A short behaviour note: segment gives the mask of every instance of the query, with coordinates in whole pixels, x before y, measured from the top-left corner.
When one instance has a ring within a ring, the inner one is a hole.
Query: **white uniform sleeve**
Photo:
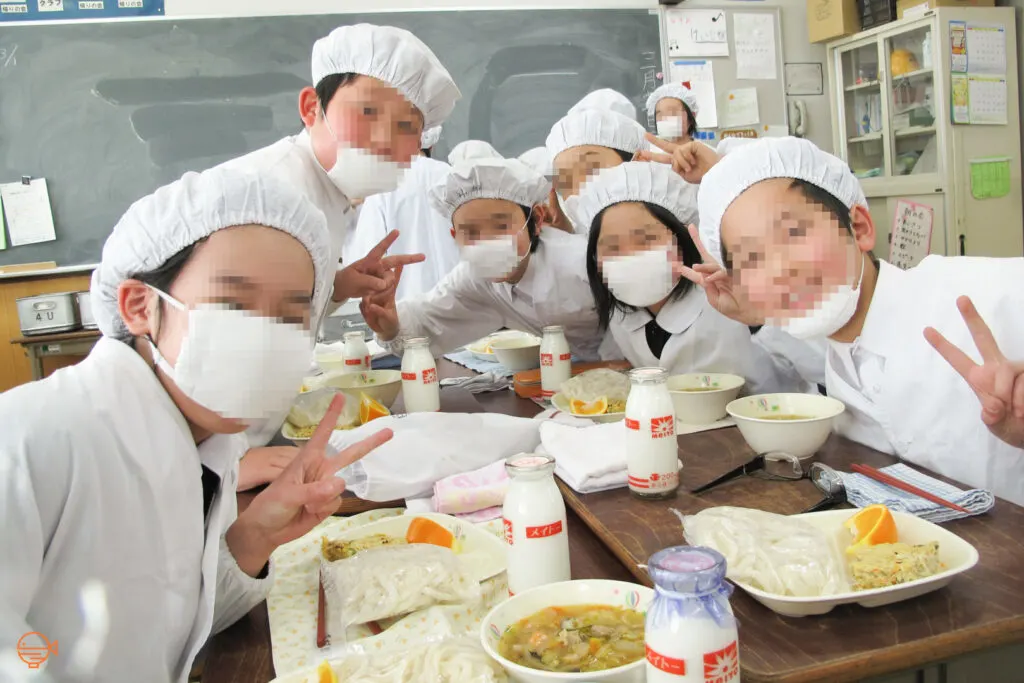
[[[398,302],[400,333],[397,339],[390,342],[378,341],[392,353],[399,354],[402,349],[400,339],[404,337],[427,336],[431,339],[431,352],[436,357],[481,338],[501,328],[506,323],[495,298],[490,295],[491,283],[473,279],[464,263],[459,264],[432,290],[424,296]]]
[[[798,339],[776,327],[765,325],[753,337],[753,341],[770,355],[782,373],[792,379],[798,378],[809,387],[825,384],[825,370],[826,366],[825,353],[827,344],[824,338],[816,340],[804,340]]]

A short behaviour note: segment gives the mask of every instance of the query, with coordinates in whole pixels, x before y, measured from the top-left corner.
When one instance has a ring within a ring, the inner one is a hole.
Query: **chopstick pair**
[[[893,487],[962,513],[970,514],[969,510],[888,474],[867,465],[855,464],[850,467],[852,471],[882,483]]]

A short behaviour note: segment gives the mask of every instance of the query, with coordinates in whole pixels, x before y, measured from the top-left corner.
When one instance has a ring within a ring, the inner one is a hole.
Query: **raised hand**
[[[763,325],[764,320],[759,316],[734,292],[731,278],[728,273],[706,249],[700,239],[697,227],[692,224],[688,226],[690,235],[698,249],[703,261],[691,268],[677,263],[674,268],[676,274],[694,283],[703,288],[710,304],[723,315],[749,326]]]
[[[344,397],[338,394],[312,437],[299,451],[295,458],[265,490],[257,495],[228,530],[226,539],[229,548],[241,569],[252,576],[257,576],[269,559],[271,553],[279,546],[303,536],[338,509],[341,495],[345,489],[345,481],[335,475],[340,470],[358,460],[393,437],[391,429],[384,429],[332,456],[327,455],[328,442],[344,405]]]
[[[637,154],[637,160],[670,164],[676,172],[691,184],[699,184],[707,172],[719,161],[720,157],[709,147],[701,142],[691,141],[682,144],[669,142],[647,133],[646,139],[665,153],[661,154],[654,152],[642,151]]]
[[[300,450],[293,446],[280,446],[278,447],[265,447],[253,448],[246,452],[239,464],[239,476],[237,489],[240,493],[274,481],[287,466],[292,462]]]
[[[425,254],[420,254],[385,256],[388,250],[398,238],[399,231],[392,231],[363,258],[354,262],[338,272],[335,279],[334,301],[343,301],[350,298],[359,298],[384,291],[388,288],[389,282],[386,278],[387,273],[397,268],[426,261]]]
[[[385,275],[387,286],[383,291],[370,295],[364,296],[360,304],[360,311],[366,323],[378,336],[383,341],[390,341],[397,337],[400,331],[400,321],[397,310],[396,291],[401,278],[403,266],[399,266]]]
[[[934,328],[929,327],[924,330],[925,338],[965,380],[979,399],[982,409],[981,420],[995,436],[1015,447],[1024,448],[1024,363],[1010,361],[1002,353],[990,329],[981,317],[969,297],[962,296],[957,299],[957,306],[983,361],[980,366],[958,347],[950,342]]]

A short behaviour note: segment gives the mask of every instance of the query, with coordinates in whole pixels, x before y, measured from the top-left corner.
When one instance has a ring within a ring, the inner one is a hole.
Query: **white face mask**
[[[151,288],[172,306],[188,313],[188,327],[174,367],[165,359],[151,339],[150,343],[156,364],[188,398],[223,417],[250,422],[271,418],[286,410],[300,390],[303,377],[308,372],[312,358],[313,340],[310,332],[298,326],[216,304],[201,304],[191,309],[161,291]]]
[[[770,320],[765,322],[781,329],[796,338],[803,339],[831,336],[847,324],[856,312],[864,268],[864,257],[861,253],[859,273],[853,285],[845,284],[824,298],[802,316],[778,320]]]
[[[514,234],[477,241],[471,244],[460,244],[459,249],[461,259],[469,264],[472,273],[477,279],[496,280],[504,277],[513,271],[521,262],[518,252],[518,235],[528,227],[529,217],[526,224]]]
[[[394,191],[399,185],[408,167],[383,158],[365,149],[351,147],[339,141],[331,128],[325,112],[324,123],[337,144],[336,162],[330,170],[326,171],[329,178],[349,200],[361,200],[372,195]]]
[[[578,195],[569,197],[563,197],[560,193],[556,193],[561,212],[563,213],[572,225],[577,234],[589,234],[590,225],[585,225],[583,220],[579,217],[576,211],[579,199]]]
[[[656,122],[658,136],[663,139],[677,139],[683,137],[683,118],[678,116],[663,119]]]
[[[601,270],[611,292],[620,302],[639,308],[645,308],[661,301],[669,295],[678,282],[678,277],[674,275],[668,247],[661,247],[648,251],[637,252],[626,256],[608,258],[603,261]]]

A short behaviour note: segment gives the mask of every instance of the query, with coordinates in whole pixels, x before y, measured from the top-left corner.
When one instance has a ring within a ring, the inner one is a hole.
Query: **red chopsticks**
[[[850,467],[852,471],[893,487],[962,513],[970,514],[970,511],[962,507],[897,478],[866,465],[860,464],[855,464]]]

